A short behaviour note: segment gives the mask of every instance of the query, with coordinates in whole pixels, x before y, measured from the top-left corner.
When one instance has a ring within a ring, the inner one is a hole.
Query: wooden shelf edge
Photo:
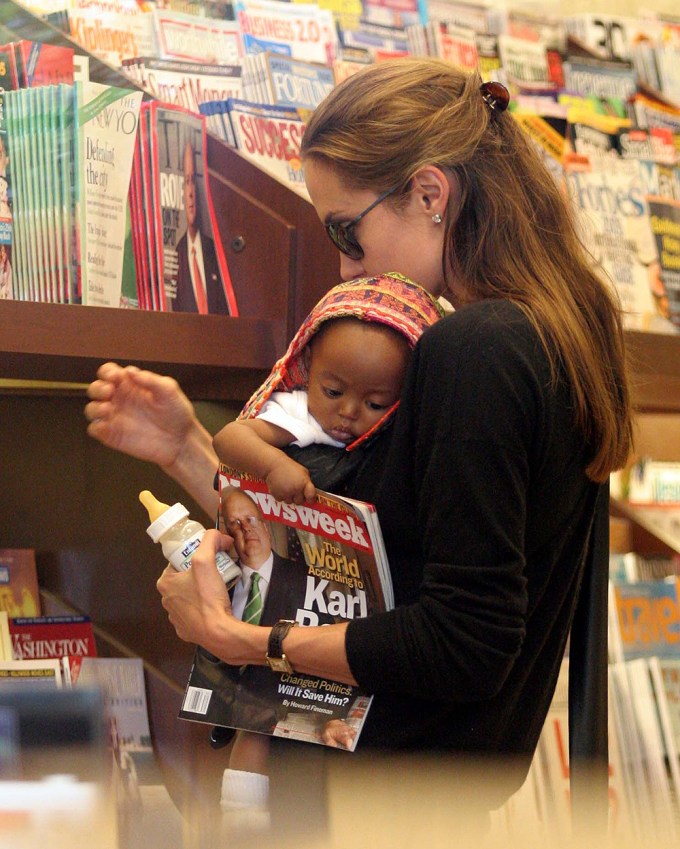
[[[651,522],[634,506],[622,499],[611,497],[610,502],[610,512],[616,516],[627,519],[637,526],[649,537],[653,538],[659,542],[663,548],[668,550],[671,554],[680,554],[680,545],[677,537],[655,523]]]
[[[27,380],[65,381],[71,383],[88,383],[94,379],[97,367],[107,360],[136,365],[175,377],[193,399],[243,400],[261,381],[285,347],[285,323],[248,318],[233,318],[213,315],[177,314],[72,305],[1,301],[0,306],[0,323],[4,329],[0,339],[0,377]]]
[[[626,331],[625,338],[633,382],[633,396],[637,409],[642,412],[680,413],[680,334],[663,334],[638,331]]]

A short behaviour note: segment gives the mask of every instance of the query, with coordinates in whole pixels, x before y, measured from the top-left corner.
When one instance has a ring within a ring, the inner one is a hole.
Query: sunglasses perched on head
[[[374,208],[396,191],[400,183],[379,195],[367,208],[349,222],[345,223],[332,222],[325,225],[325,229],[330,239],[339,250],[353,260],[359,260],[363,258],[364,252],[355,235],[354,231],[357,224]]]

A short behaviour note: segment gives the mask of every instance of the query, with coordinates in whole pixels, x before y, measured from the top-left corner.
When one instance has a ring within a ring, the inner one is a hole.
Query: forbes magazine
[[[239,557],[244,574],[242,585],[234,587],[232,600],[234,614],[263,625],[273,625],[281,619],[293,620],[301,626],[334,624],[392,608],[393,604],[391,583],[376,513],[371,505],[319,492],[314,502],[298,505],[275,501],[263,481],[223,466],[219,474],[223,518],[228,528],[236,523],[248,534],[259,537],[259,557]],[[266,666],[230,666],[197,646],[180,716],[185,719],[354,750],[371,703],[371,697],[357,686],[296,672],[275,672]],[[251,617],[252,584],[266,587],[257,620]],[[239,535],[234,532],[235,554],[239,556]]]

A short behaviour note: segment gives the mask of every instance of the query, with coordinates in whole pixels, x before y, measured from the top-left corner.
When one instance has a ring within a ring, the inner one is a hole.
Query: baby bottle
[[[147,527],[147,532],[154,542],[160,542],[164,556],[176,570],[183,571],[190,568],[193,553],[198,546],[205,532],[205,528],[198,522],[189,518],[189,511],[179,502],[171,506],[157,500],[150,491],[146,490],[139,493],[139,500],[146,507],[151,524]],[[241,576],[241,568],[224,552],[219,550],[216,554],[217,569],[229,589]]]

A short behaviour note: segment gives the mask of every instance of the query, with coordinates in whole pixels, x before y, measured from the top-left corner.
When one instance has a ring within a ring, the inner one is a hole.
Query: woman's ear
[[[460,185],[458,179],[455,175],[446,173],[443,169],[435,165],[428,165],[418,170],[412,178],[412,195],[424,213],[431,217],[437,215],[444,219],[448,206],[450,197],[458,207],[456,200],[460,198]]]

